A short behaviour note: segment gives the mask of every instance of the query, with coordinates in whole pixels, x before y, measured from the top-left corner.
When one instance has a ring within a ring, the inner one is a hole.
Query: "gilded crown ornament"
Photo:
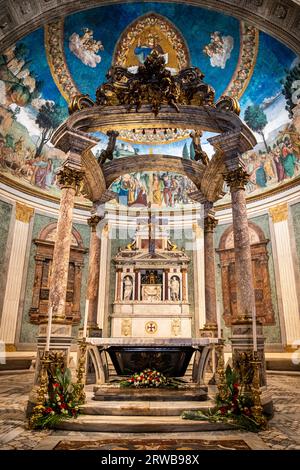
[[[170,105],[179,112],[178,104],[193,105],[207,105],[212,106],[214,102],[214,89],[203,82],[204,75],[198,68],[192,67],[185,69],[174,75],[167,69],[164,58],[154,49],[146,59],[144,63],[138,67],[137,73],[133,73],[122,67],[115,66],[110,68],[106,76],[107,82],[103,84],[97,89],[96,96],[96,104],[105,106],[124,105],[130,109],[134,106],[137,112],[143,104],[150,104],[155,115],[157,115],[163,104]]]

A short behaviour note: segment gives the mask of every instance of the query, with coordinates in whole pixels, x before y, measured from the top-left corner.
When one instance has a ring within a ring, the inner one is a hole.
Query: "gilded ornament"
[[[223,111],[228,112],[232,112],[238,115],[240,114],[240,105],[238,101],[235,97],[222,95],[216,103],[216,108]]]
[[[204,231],[207,232],[214,232],[214,230],[216,227],[218,223],[218,220],[214,217],[212,215],[208,215],[208,216],[204,218]]]
[[[122,319],[121,328],[121,335],[127,337],[132,335],[132,323],[131,319]]]
[[[138,67],[137,73],[132,73],[125,68],[121,67],[111,67],[107,75],[107,82],[101,85],[96,92],[96,104],[106,106],[125,105],[129,111],[133,106],[137,112],[143,104],[150,104],[155,115],[157,115],[163,104],[168,105],[179,111],[178,104],[201,106],[206,105],[213,106],[214,100],[214,92],[213,88],[203,82],[204,75],[198,68],[192,67],[182,70],[177,75],[172,75],[170,71],[166,68],[165,59],[154,49],[142,65]]]
[[[288,204],[286,203],[284,203],[270,208],[269,211],[270,214],[272,218],[273,223],[276,223],[284,221],[288,219]]]
[[[230,171],[224,175],[224,178],[226,182],[230,188],[231,192],[237,191],[237,190],[241,189],[245,189],[245,187],[248,182],[249,178],[249,174],[241,167],[237,168],[237,169]]]
[[[68,107],[69,114],[73,114],[74,112],[79,111],[83,109],[89,108],[94,106],[94,103],[92,99],[87,94],[85,95],[81,94],[77,94],[72,97],[72,98],[70,103]]]
[[[80,404],[84,404],[86,399],[85,390],[84,392],[86,374],[87,352],[87,344],[85,339],[81,339],[83,340],[78,341],[78,346],[79,350],[78,352],[79,358],[78,356],[77,371],[77,395],[78,401]]]
[[[89,218],[87,220],[88,225],[91,227],[92,231],[95,231],[97,226],[101,219],[101,217],[95,214],[96,215],[93,215]]]
[[[29,223],[31,218],[32,217],[34,213],[34,209],[18,202],[16,202],[16,220],[26,223]]]
[[[83,182],[84,172],[82,171],[75,170],[71,168],[67,167],[63,167],[58,171],[57,175],[57,179],[58,183],[61,187],[62,188],[73,188],[76,192],[76,194],[79,194],[83,188]]]
[[[150,13],[140,18],[127,28],[118,42],[114,56],[113,62],[116,66],[127,67],[134,66],[138,59],[134,54],[135,47],[144,44],[149,47],[156,48],[162,44],[165,50],[163,52],[168,53],[169,59],[171,54],[174,57],[168,65],[179,70],[189,66],[190,61],[188,49],[183,38],[174,25],[161,16],[154,13]]]

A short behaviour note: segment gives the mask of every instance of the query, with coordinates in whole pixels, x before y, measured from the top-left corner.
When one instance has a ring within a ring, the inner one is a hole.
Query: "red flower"
[[[220,411],[222,415],[225,415],[227,412],[227,407],[224,406],[220,408]]]
[[[55,388],[59,387],[59,384],[58,383],[54,383],[53,386]]]
[[[237,390],[239,388],[239,384],[238,383],[234,383],[233,386],[233,388]]]
[[[64,403],[63,402],[60,406],[61,409],[66,409],[67,407],[68,406]]]
[[[51,413],[53,411],[51,407],[47,407],[45,410],[46,413]]]

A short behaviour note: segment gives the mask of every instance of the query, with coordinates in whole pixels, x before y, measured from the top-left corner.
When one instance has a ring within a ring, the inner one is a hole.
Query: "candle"
[[[256,352],[257,352],[257,340],[256,317],[256,311],[255,304],[252,313],[252,321],[253,345],[253,351]]]
[[[85,310],[84,320],[83,331],[83,338],[86,338],[87,334],[87,329],[88,317],[89,305],[89,301],[90,300],[86,299]]]
[[[221,338],[221,316],[220,307],[220,303],[218,300],[217,305],[217,322],[218,334],[218,338]]]
[[[47,330],[47,334],[45,350],[47,352],[49,352],[50,348],[50,343],[51,333],[52,323],[53,307],[51,306],[48,311],[48,319]]]

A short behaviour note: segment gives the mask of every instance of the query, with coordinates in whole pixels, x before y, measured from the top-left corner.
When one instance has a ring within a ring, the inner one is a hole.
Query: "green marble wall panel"
[[[297,203],[290,206],[290,209],[292,217],[292,221],[294,233],[296,247],[297,259],[299,270],[300,268],[300,203]]]
[[[263,231],[267,239],[270,240],[267,246],[269,258],[268,265],[270,280],[272,301],[273,309],[274,309],[275,325],[265,326],[263,328],[263,332],[266,339],[266,343],[281,344],[281,334],[279,318],[278,304],[276,290],[275,273],[271,239],[268,214],[251,218],[249,220],[259,226]],[[217,254],[216,263],[217,289],[217,298],[221,306],[221,312],[223,311],[222,298],[221,271],[219,261],[219,257]],[[224,232],[231,224],[224,224],[222,225],[218,225],[215,231],[215,247],[217,248],[219,245],[221,237]],[[222,327],[224,331],[224,335],[227,339],[230,335],[230,328],[226,328],[223,322]]]
[[[29,261],[27,275],[24,306],[19,343],[36,343],[37,326],[29,322],[29,311],[31,306],[33,285],[34,284],[35,262],[36,246],[33,241],[36,238],[38,238],[40,232],[45,226],[56,221],[57,219],[39,214],[35,214],[33,225],[32,238],[32,242],[30,250]],[[85,294],[88,271],[88,253],[84,255],[84,266],[82,274],[81,299],[80,303],[82,320],[83,321],[85,302]],[[89,227],[81,224],[74,224],[74,226],[78,231],[82,237],[85,249],[89,247]],[[73,328],[73,336],[77,336],[78,326]]]
[[[10,204],[0,200],[0,257],[0,285],[2,286],[3,279],[2,281],[1,275],[4,269],[5,259],[6,248],[7,244],[9,229],[13,206]]]

